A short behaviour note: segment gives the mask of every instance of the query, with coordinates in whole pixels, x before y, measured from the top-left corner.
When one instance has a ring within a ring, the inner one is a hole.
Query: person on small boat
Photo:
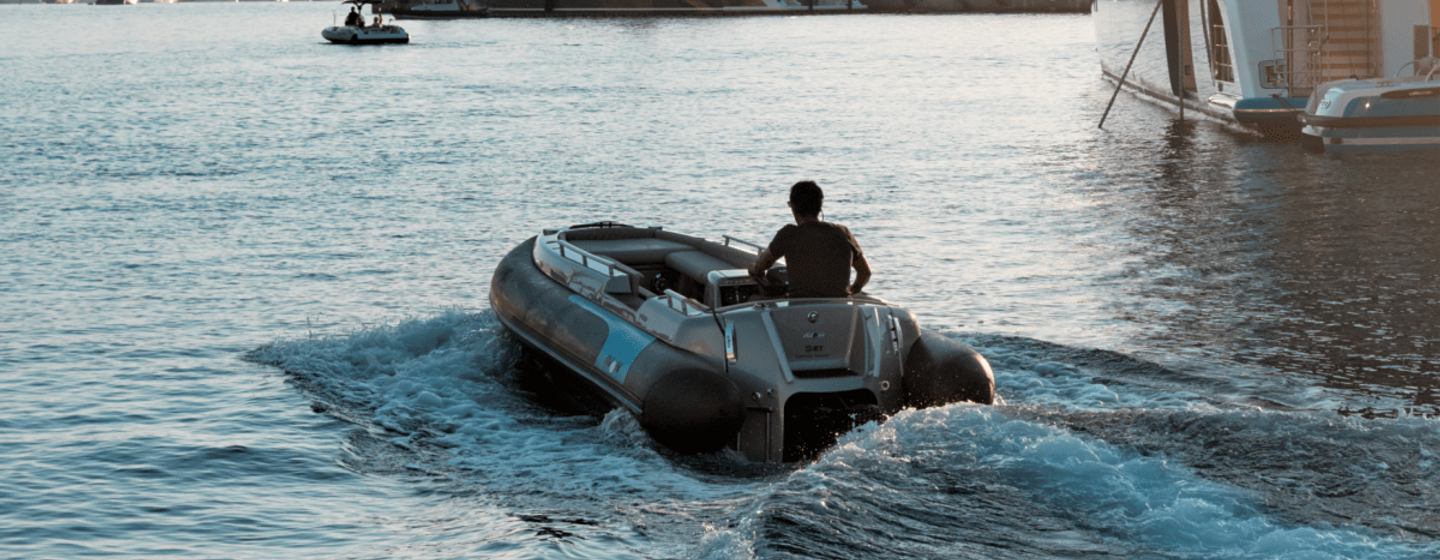
[[[789,203],[796,224],[785,226],[778,231],[767,248],[761,250],[756,261],[749,271],[752,276],[763,279],[767,270],[780,258],[787,258],[790,297],[846,297],[860,292],[871,277],[871,270],[857,240],[846,226],[824,221],[821,217],[823,191],[814,181],[799,181],[791,187]],[[850,283],[850,270],[853,266],[856,272],[854,281]]]
[[[353,5],[350,12],[347,16],[345,22],[345,26],[349,26],[358,27],[363,26],[363,18]]]

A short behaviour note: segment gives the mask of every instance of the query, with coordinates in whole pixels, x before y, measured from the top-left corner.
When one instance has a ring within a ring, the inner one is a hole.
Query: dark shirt
[[[862,254],[859,244],[849,230],[844,226],[827,222],[816,221],[798,225],[788,225],[779,230],[769,245],[769,250],[775,258],[786,257],[790,296],[797,297],[849,297],[850,270],[853,262]]]

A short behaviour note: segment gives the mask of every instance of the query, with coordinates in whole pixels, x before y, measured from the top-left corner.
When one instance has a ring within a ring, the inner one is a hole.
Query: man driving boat
[[[823,191],[814,181],[799,181],[791,187],[789,204],[796,223],[779,229],[767,248],[761,250],[749,273],[762,280],[767,270],[780,258],[787,258],[790,297],[847,297],[861,291],[870,278],[871,270],[857,240],[845,226],[823,221],[821,217]],[[853,266],[856,272],[854,282],[850,283],[850,270]]]

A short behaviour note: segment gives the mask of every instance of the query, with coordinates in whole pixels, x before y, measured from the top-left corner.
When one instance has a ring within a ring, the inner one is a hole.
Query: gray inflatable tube
[[[993,404],[995,400],[995,384],[993,372],[987,361],[976,351],[968,345],[946,338],[935,332],[922,330],[920,338],[908,352],[903,379],[906,405],[917,408],[942,405],[955,402],[971,402],[983,404]]]
[[[734,443],[743,419],[740,390],[723,373],[723,363],[709,363],[696,355],[670,347],[604,307],[573,292],[551,279],[535,266],[533,258],[534,237],[512,250],[498,265],[491,282],[490,303],[501,323],[527,347],[556,361],[590,385],[614,405],[632,413],[656,442],[680,452],[709,452]]]

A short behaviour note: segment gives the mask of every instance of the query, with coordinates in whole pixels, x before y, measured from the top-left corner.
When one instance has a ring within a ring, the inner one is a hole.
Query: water
[[[327,4],[20,6],[0,10],[11,36],[0,49],[0,373],[0,557],[472,557],[719,558],[858,557],[1431,558],[1440,556],[1440,432],[1436,420],[1440,293],[1437,164],[1426,154],[1333,158],[1233,134],[1212,123],[1179,123],[1135,98],[1122,96],[1105,132],[1093,127],[1107,100],[1086,16],[850,16],[781,18],[407,22],[414,45],[354,49],[323,44],[317,34],[337,9]],[[501,255],[541,227],[607,218],[704,235],[763,239],[787,219],[784,188],[803,177],[828,187],[827,216],[856,230],[877,272],[871,291],[916,309],[923,323],[978,346],[993,362],[1006,406],[914,410],[853,432],[811,464],[750,466],[730,455],[680,457],[654,446],[627,415],[588,416],[553,407],[523,380],[517,347],[485,305],[490,271]]]

